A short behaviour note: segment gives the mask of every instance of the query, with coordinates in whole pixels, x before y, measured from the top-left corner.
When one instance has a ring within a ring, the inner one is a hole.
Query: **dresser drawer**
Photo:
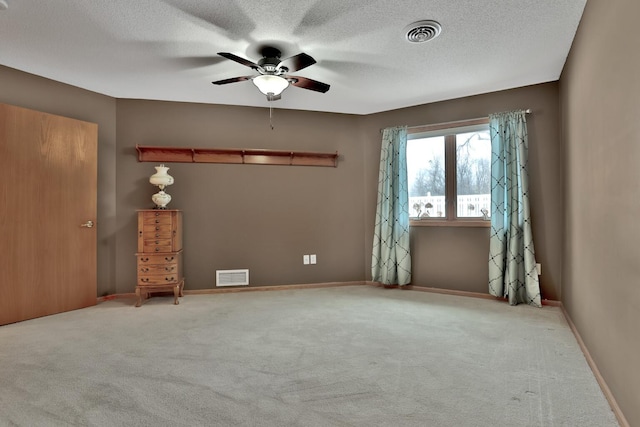
[[[173,237],[173,233],[170,226],[166,225],[153,225],[151,226],[145,226],[141,232],[144,239],[159,238],[165,239],[169,239]]]
[[[146,226],[161,225],[165,225],[170,226],[172,222],[172,217],[169,215],[160,216],[156,216],[144,215],[143,218],[143,224],[146,228]]]
[[[159,285],[176,283],[180,280],[178,274],[172,273],[174,274],[138,274],[138,286],[153,285]]]
[[[157,264],[145,265],[140,265],[138,268],[138,275],[161,274],[173,274],[178,273],[178,266],[177,262],[172,264],[158,265]]]
[[[143,252],[156,253],[171,252],[171,239],[158,239],[156,240],[145,240],[143,248]]]
[[[176,254],[137,254],[138,265],[154,265],[172,263],[179,263],[181,259],[181,252]]]

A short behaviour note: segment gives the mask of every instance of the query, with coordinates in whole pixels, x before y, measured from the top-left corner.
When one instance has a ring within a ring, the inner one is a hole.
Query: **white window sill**
[[[435,218],[428,218],[416,219],[410,218],[410,227],[428,227],[432,226],[445,227],[471,227],[488,228],[492,225],[490,220],[474,219],[460,219],[450,220]]]

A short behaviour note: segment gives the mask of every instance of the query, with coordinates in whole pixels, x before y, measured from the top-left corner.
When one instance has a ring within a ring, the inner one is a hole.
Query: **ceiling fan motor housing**
[[[268,73],[283,74],[289,70],[284,66],[279,69],[278,66],[281,62],[281,53],[278,49],[271,47],[264,47],[261,51],[263,58],[258,61],[258,65],[264,69]]]

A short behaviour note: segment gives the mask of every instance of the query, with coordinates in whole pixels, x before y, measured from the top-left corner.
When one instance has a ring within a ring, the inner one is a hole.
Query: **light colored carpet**
[[[112,300],[95,307],[0,327],[0,425],[37,426],[422,426],[614,426],[618,425],[559,308],[512,307],[497,301],[364,286],[349,287],[208,295],[186,295],[178,306],[171,305],[172,297],[155,297],[136,309],[133,300]]]

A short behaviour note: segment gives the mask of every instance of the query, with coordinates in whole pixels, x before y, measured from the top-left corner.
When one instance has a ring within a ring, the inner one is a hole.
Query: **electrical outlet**
[[[311,254],[310,257],[310,264],[316,264],[317,262],[316,254]]]
[[[537,262],[536,266],[537,273],[540,277],[541,273],[541,265],[542,264],[538,263]]]
[[[303,255],[303,263],[304,265],[308,265],[310,263],[310,259],[309,255]]]

